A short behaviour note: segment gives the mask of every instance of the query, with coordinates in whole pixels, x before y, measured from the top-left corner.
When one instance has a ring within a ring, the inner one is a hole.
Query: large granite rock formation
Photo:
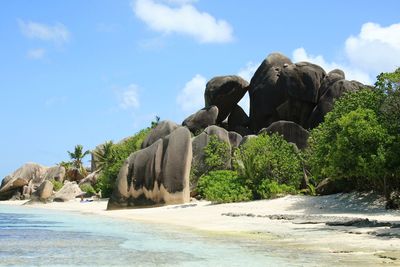
[[[229,155],[226,159],[225,165],[227,169],[231,168],[231,150],[234,145],[235,147],[237,143],[241,141],[241,136],[235,133],[231,133],[220,127],[214,125],[208,127],[200,134],[192,139],[192,152],[193,156],[191,166],[192,170],[191,174],[190,185],[191,190],[194,190],[197,184],[199,177],[208,171],[209,171],[208,167],[205,163],[205,156],[204,149],[209,144],[211,135],[216,136],[219,141],[224,142],[230,144]]]
[[[54,197],[53,201],[60,202],[66,202],[74,199],[79,196],[83,194],[83,192],[75,181],[73,182],[66,181],[63,186],[54,196]]]
[[[196,133],[200,132],[210,125],[215,125],[217,121],[218,114],[219,112],[218,107],[214,106],[210,106],[206,108],[204,108],[195,113],[191,115],[183,121],[182,125],[187,127],[191,132]]]
[[[240,77],[238,76],[219,76],[212,79],[207,83],[204,95],[205,101],[205,106],[208,107],[214,105],[218,107],[219,113],[217,119],[218,124],[225,120],[235,107],[239,101],[243,98],[247,91],[249,83]]]
[[[289,121],[278,121],[273,123],[268,127],[261,130],[260,133],[265,133],[270,134],[277,133],[283,136],[284,139],[288,142],[296,144],[296,146],[300,149],[305,149],[307,146],[307,141],[309,136],[309,132],[296,123]]]
[[[273,117],[276,112],[276,108],[286,100],[286,93],[277,86],[277,81],[282,68],[287,65],[292,63],[290,59],[279,53],[272,53],[266,58],[258,68],[251,80],[249,88],[250,104],[250,126],[253,131],[257,132],[261,129],[266,127],[275,120]]]
[[[47,201],[52,195],[53,191],[53,184],[49,180],[45,180],[39,187],[37,191],[37,195],[39,199],[39,200],[43,201]]]
[[[169,134],[169,135],[159,139],[149,146],[131,154],[122,167],[119,173],[113,193],[108,203],[108,209],[112,209],[145,205],[166,204],[175,204],[188,202],[190,198],[189,183],[190,166],[192,159],[192,147],[190,131],[184,127],[179,127]]]
[[[60,166],[51,167],[47,167],[34,163],[26,163],[21,167],[11,174],[5,177],[2,181],[0,188],[0,200],[6,200],[12,198],[12,196],[16,194],[25,197],[29,198],[31,194],[35,192],[42,183],[46,180],[52,180],[63,181],[65,176],[65,168]]]
[[[142,144],[142,148],[144,148],[148,147],[154,143],[161,138],[165,137],[171,133],[180,126],[172,121],[166,120],[165,121],[159,122],[157,126],[150,132],[144,140]]]

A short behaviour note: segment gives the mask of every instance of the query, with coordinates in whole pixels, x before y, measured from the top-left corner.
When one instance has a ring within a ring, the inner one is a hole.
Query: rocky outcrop
[[[21,167],[11,174],[4,178],[0,187],[0,200],[4,200],[11,199],[15,194],[25,198],[29,198],[38,188],[45,180],[52,180],[52,179],[60,181],[64,180],[65,174],[65,168],[59,166],[51,167],[47,167],[34,163],[26,163]]]
[[[219,111],[217,107],[215,106],[209,106],[211,107],[204,108],[195,113],[191,115],[183,121],[182,125],[187,127],[192,133],[198,133],[205,129],[207,127],[211,125],[215,125],[216,124]]]
[[[166,120],[166,121],[159,122],[157,126],[153,129],[151,131],[144,140],[142,144],[142,148],[144,148],[148,147],[154,143],[161,138],[165,137],[171,133],[176,129],[180,126],[179,125],[171,121]]]
[[[49,180],[45,180],[39,187],[37,191],[37,195],[39,199],[39,200],[43,201],[47,201],[52,195],[53,191],[53,184]]]
[[[189,182],[190,167],[192,159],[192,150],[191,135],[188,129],[184,127],[179,127],[169,134],[169,135],[159,139],[147,148],[138,151],[131,154],[122,167],[119,173],[114,189],[113,193],[108,203],[108,209],[112,209],[145,205],[166,204],[175,204],[188,202],[190,197]]]
[[[259,130],[268,126],[274,121],[274,115],[276,112],[276,108],[286,100],[286,92],[277,86],[277,82],[280,73],[283,67],[289,64],[292,64],[291,60],[285,56],[279,53],[272,53],[266,58],[258,68],[251,80],[249,88],[250,104],[250,127],[254,132],[258,132]]]
[[[283,136],[283,137],[287,142],[296,144],[296,146],[300,149],[305,149],[307,146],[307,141],[309,136],[309,132],[296,123],[289,121],[280,121],[272,123],[269,127],[268,127],[260,131],[260,134],[263,133],[271,134],[276,133]]]
[[[84,193],[83,192],[80,188],[76,182],[72,182],[66,181],[64,185],[54,196],[54,197],[53,201],[60,202],[66,202],[74,199],[80,195]]]
[[[84,178],[79,181],[79,185],[86,184],[93,186],[95,186],[97,182],[98,178],[100,174],[100,172],[98,171],[96,171],[89,174]]]
[[[250,119],[243,109],[240,106],[236,105],[233,109],[228,118],[228,130],[230,131],[234,131],[240,134],[242,134],[246,131],[246,133],[250,131],[248,128],[250,125]],[[245,129],[247,130],[243,130],[243,129]],[[248,135],[246,134],[245,134],[243,135]]]
[[[305,129],[311,129],[316,127],[322,122],[325,115],[332,109],[334,101],[346,92],[355,91],[366,86],[358,82],[345,80],[345,76],[343,71],[336,69],[327,74],[320,66],[307,62],[292,63],[288,58],[278,53],[272,53],[263,62],[257,70],[252,79],[249,87],[250,101],[250,128],[255,132],[267,127],[273,123],[280,120],[291,121],[299,125]]]
[[[225,120],[227,117],[237,105],[237,104],[243,97],[246,94],[249,83],[240,77],[236,76],[220,76],[212,79],[207,83],[204,95],[205,101],[205,106],[208,107],[214,105],[218,107],[219,113],[217,119],[217,124],[218,124]]]
[[[231,144],[231,137],[233,143],[237,144],[239,137],[241,141],[241,136],[235,133],[230,133],[224,129],[220,127],[214,125],[206,128],[201,134],[197,136],[192,139],[192,151],[193,157],[191,165],[192,170],[190,182],[190,187],[192,191],[195,188],[198,180],[201,175],[209,171],[208,167],[205,163],[205,154],[204,149],[209,143],[212,135],[216,136],[219,141],[224,142]],[[229,155],[225,163],[226,169],[231,168],[231,149],[232,145],[230,145]]]

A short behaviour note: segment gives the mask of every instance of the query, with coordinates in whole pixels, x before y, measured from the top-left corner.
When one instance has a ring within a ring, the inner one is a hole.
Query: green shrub
[[[297,192],[294,186],[290,186],[285,184],[279,184],[275,181],[263,180],[259,186],[257,188],[257,192],[260,197],[264,199],[274,198],[280,196],[288,194],[296,194]]]
[[[204,149],[205,159],[205,163],[207,168],[207,172],[215,170],[221,170],[228,169],[230,164],[231,156],[231,148],[229,143],[219,140],[217,136],[211,135],[209,141],[207,145]]]
[[[102,170],[100,175],[95,188],[97,191],[101,190],[103,197],[109,197],[112,193],[119,172],[124,162],[129,156],[132,153],[140,149],[143,141],[151,130],[150,127],[142,130],[133,136],[123,140],[122,142],[116,144],[112,144],[111,147],[112,152],[108,153],[109,157],[102,166]]]
[[[54,179],[51,179],[50,181],[53,185],[53,189],[54,191],[58,191],[63,187],[63,183]]]
[[[95,195],[96,193],[95,189],[89,184],[85,183],[86,184],[83,184],[79,186],[82,191],[89,195]]]
[[[359,108],[339,118],[327,124],[322,124],[317,131],[313,131],[311,135],[312,143],[311,141],[310,165],[314,174],[322,178],[327,177],[334,179],[346,179],[357,186],[360,189],[377,189],[381,190],[383,187],[383,182],[382,178],[387,175],[385,167],[386,161],[386,149],[391,141],[391,139],[386,130],[379,122],[375,112],[369,109]],[[333,127],[335,130],[333,136],[327,136],[327,134]]]
[[[308,141],[309,145],[309,148],[306,152],[307,164],[310,168],[314,178],[316,181],[320,181],[324,178],[328,177],[330,173],[327,169],[330,165],[330,159],[327,155],[331,153],[332,145],[336,142],[337,134],[342,130],[338,122],[342,117],[359,108],[372,110],[376,114],[378,114],[381,106],[385,98],[385,94],[378,90],[365,89],[358,91],[345,94],[344,96],[336,101],[334,105],[333,110],[326,115],[323,123],[322,123],[316,128],[312,130]]]
[[[296,151],[295,147],[283,139],[283,137],[277,134],[269,135],[264,134],[248,140],[245,144],[236,151],[236,164],[240,175],[245,178],[246,183],[252,190],[255,198],[263,198],[258,189],[261,184],[270,183],[274,181],[279,185],[284,184],[297,189],[303,176],[302,161],[300,154]]]
[[[217,171],[212,171],[209,173],[200,177],[197,188],[200,195],[208,200],[217,202],[222,203],[226,202],[230,202],[247,201],[252,199],[252,192],[248,187],[244,185],[244,180],[238,176],[237,172],[233,171],[225,170],[219,170]]]

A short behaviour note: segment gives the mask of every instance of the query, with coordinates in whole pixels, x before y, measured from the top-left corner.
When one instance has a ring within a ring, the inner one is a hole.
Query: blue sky
[[[248,80],[261,61],[271,52],[280,51],[296,61],[307,60],[320,64],[327,70],[338,67],[344,69],[349,78],[371,83],[379,71],[390,71],[400,64],[400,1],[275,1],[255,0],[251,1],[205,0],[98,0],[94,1],[62,0],[43,0],[31,1],[5,0],[0,11],[0,118],[1,122],[0,143],[2,151],[0,162],[0,179],[26,162],[37,162],[49,166],[68,159],[66,151],[80,143],[88,150],[107,140],[117,141],[147,127],[155,116],[180,122],[188,115],[202,107],[204,88],[206,81],[217,75],[239,74]],[[248,101],[244,100],[241,104],[248,109]]]

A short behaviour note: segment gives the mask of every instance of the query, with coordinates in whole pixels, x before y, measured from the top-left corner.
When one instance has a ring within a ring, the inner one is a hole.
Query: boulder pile
[[[171,121],[162,121],[150,132],[142,144],[141,149],[132,153],[126,160],[119,172],[118,177],[108,204],[108,209],[148,205],[185,203],[190,200],[191,193],[195,192],[198,178],[207,171],[204,148],[209,144],[212,135],[216,136],[218,140],[230,144],[229,155],[226,159],[226,169],[231,168],[231,156],[233,151],[251,138],[256,138],[258,134],[270,134],[277,133],[301,150],[306,148],[310,130],[316,127],[323,121],[326,114],[332,110],[334,102],[345,93],[356,91],[366,86],[356,81],[346,80],[344,72],[337,69],[327,73],[320,66],[307,62],[294,63],[287,57],[279,53],[271,53],[260,65],[249,83],[239,76],[232,75],[215,77],[207,83],[204,93],[204,107],[188,117],[179,125]],[[49,168],[29,162],[3,180],[0,189],[0,200],[36,197],[42,200],[50,198],[61,201],[67,201],[81,193],[78,184],[95,185],[99,172],[93,172],[86,177],[82,176],[78,170],[70,169],[67,174],[63,167],[58,166]],[[71,180],[55,196],[53,192],[53,185],[49,181],[54,180],[63,182],[66,176]],[[250,109],[247,114],[238,103],[248,93],[250,100]],[[96,170],[96,153],[92,153],[92,171]],[[94,150],[102,150],[104,146],[100,145]]]

